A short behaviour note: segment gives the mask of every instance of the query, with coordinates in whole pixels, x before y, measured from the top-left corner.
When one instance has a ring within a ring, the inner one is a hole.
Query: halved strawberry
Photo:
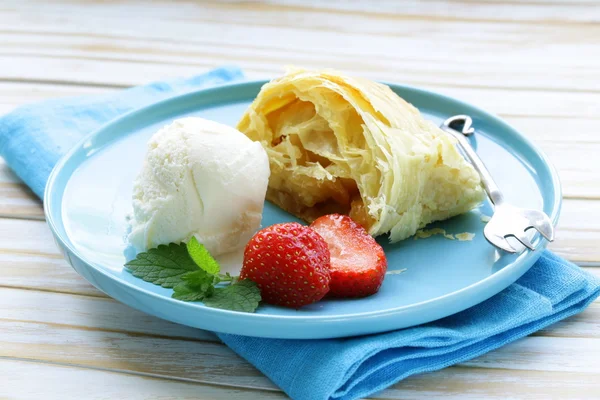
[[[308,227],[295,223],[285,223],[274,225],[261,230],[254,235],[245,248],[243,265],[239,279],[249,279],[255,282],[260,289],[262,299],[268,303],[293,308],[298,308],[318,301],[326,295],[329,290],[330,274],[330,257],[327,244],[320,235]]]
[[[331,266],[330,270],[331,278],[329,294],[338,297],[363,297],[371,295],[378,291],[383,281],[387,268],[387,261],[383,249],[367,232],[364,228],[347,216],[336,214],[331,214],[318,218],[309,226],[322,236],[327,243],[330,251]]]

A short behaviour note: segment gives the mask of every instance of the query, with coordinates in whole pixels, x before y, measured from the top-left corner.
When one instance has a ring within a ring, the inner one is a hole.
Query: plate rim
[[[176,95],[132,110],[107,122],[83,138],[61,157],[50,173],[44,192],[44,213],[48,224],[59,247],[67,253],[63,254],[69,263],[75,267],[68,253],[73,255],[87,267],[113,282],[135,292],[149,296],[161,301],[198,310],[218,317],[225,316],[235,317],[242,326],[246,320],[262,323],[277,320],[317,322],[330,322],[359,318],[382,318],[401,314],[416,308],[421,308],[458,299],[476,289],[501,280],[527,262],[533,260],[519,277],[529,269],[547,246],[547,241],[541,241],[535,251],[526,250],[507,266],[483,279],[450,293],[419,302],[387,309],[335,316],[329,315],[300,315],[296,316],[249,313],[211,308],[198,304],[182,302],[151,291],[126,281],[104,269],[94,265],[93,261],[87,261],[70,242],[67,234],[63,235],[58,228],[62,221],[58,221],[53,214],[53,210],[62,208],[62,201],[55,205],[53,196],[60,173],[71,159],[91,138],[99,135],[110,126],[134,117],[138,114],[142,115],[154,108],[163,108],[167,105],[184,101],[202,94],[210,97],[210,93],[265,85],[270,80],[246,80],[233,82]],[[532,151],[538,157],[548,170],[550,176],[554,199],[551,205],[551,219],[554,225],[557,224],[562,204],[562,189],[559,177],[555,167],[544,152],[518,130],[494,114],[484,109],[455,98],[432,91],[408,85],[383,82],[393,88],[410,91],[477,111],[496,125],[500,125],[507,129]],[[318,335],[280,336],[271,337],[294,337],[298,339],[308,339],[322,337]],[[324,337],[342,337],[352,335],[352,333]],[[461,309],[468,308],[486,299]],[[495,296],[499,291],[487,297]],[[384,331],[375,330],[371,333]],[[447,315],[452,315],[460,310]]]

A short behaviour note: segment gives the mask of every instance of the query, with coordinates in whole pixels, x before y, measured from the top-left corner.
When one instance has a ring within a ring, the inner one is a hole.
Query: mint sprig
[[[211,296],[214,292],[214,284],[215,280],[213,275],[209,274],[205,271],[200,269],[186,274],[181,277],[182,281],[181,283],[174,287],[174,292],[172,297],[183,301],[200,301],[207,297]]]
[[[175,287],[173,293],[172,298],[179,300],[188,302],[201,301],[206,297],[206,294],[203,292],[190,287],[186,283],[181,283]]]
[[[161,245],[146,252],[139,253],[135,259],[126,263],[125,267],[135,276],[152,283],[167,288],[173,288],[172,298],[183,301],[203,301],[206,306],[236,311],[249,312],[254,312],[258,306],[261,299],[260,291],[256,284],[249,280],[239,281],[238,277],[232,276],[228,273],[219,275],[220,266],[204,246],[193,237],[188,243]],[[221,282],[230,282],[227,287],[214,287]]]

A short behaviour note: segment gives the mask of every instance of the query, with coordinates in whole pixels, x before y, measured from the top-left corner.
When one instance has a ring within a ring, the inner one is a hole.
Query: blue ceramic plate
[[[130,113],[108,124],[85,139],[60,161],[51,175],[45,194],[46,218],[65,257],[77,271],[96,287],[112,297],[132,307],[167,320],[203,329],[253,336],[306,339],[337,337],[375,333],[407,327],[442,318],[477,304],[501,291],[525,273],[538,258],[545,243],[535,237],[538,250],[512,255],[498,252],[484,240],[482,215],[492,215],[490,205],[486,204],[470,213],[430,226],[443,228],[448,234],[475,233],[472,241],[451,240],[439,235],[417,240],[411,238],[396,244],[387,244],[385,237],[379,238],[385,249],[389,265],[389,272],[379,293],[368,298],[353,300],[326,300],[298,310],[262,305],[255,315],[209,308],[200,303],[187,303],[171,299],[171,291],[135,278],[122,267],[130,251],[124,238],[127,231],[126,215],[131,212],[132,181],[140,169],[147,141],[159,128],[177,118],[192,115],[214,120],[234,126],[265,81],[234,84],[179,96]],[[501,120],[475,107],[447,97],[410,87],[390,85],[399,95],[415,105],[430,119],[438,123],[455,114],[472,115],[477,132],[471,140],[503,190],[508,201],[523,207],[543,209],[557,223],[561,198],[559,179],[545,156],[519,133]],[[267,202],[264,213],[263,226],[296,219]],[[234,258],[222,262],[230,267],[241,261]]]

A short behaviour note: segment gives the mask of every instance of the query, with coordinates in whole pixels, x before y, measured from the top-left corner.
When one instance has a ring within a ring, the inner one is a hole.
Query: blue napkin
[[[437,370],[481,355],[581,311],[600,295],[600,280],[561,258],[546,251],[535,265],[516,283],[492,298],[468,310],[425,325],[387,333],[352,338],[321,340],[289,340],[265,339],[223,334],[218,334],[222,341],[258,368],[291,397],[298,400],[355,399],[370,395],[414,374]],[[242,78],[242,72],[234,68],[222,68],[192,78],[152,84],[105,95],[53,100],[21,107],[0,119],[0,154],[14,171],[40,198],[51,169],[62,154],[81,138],[122,113],[171,96]]]

